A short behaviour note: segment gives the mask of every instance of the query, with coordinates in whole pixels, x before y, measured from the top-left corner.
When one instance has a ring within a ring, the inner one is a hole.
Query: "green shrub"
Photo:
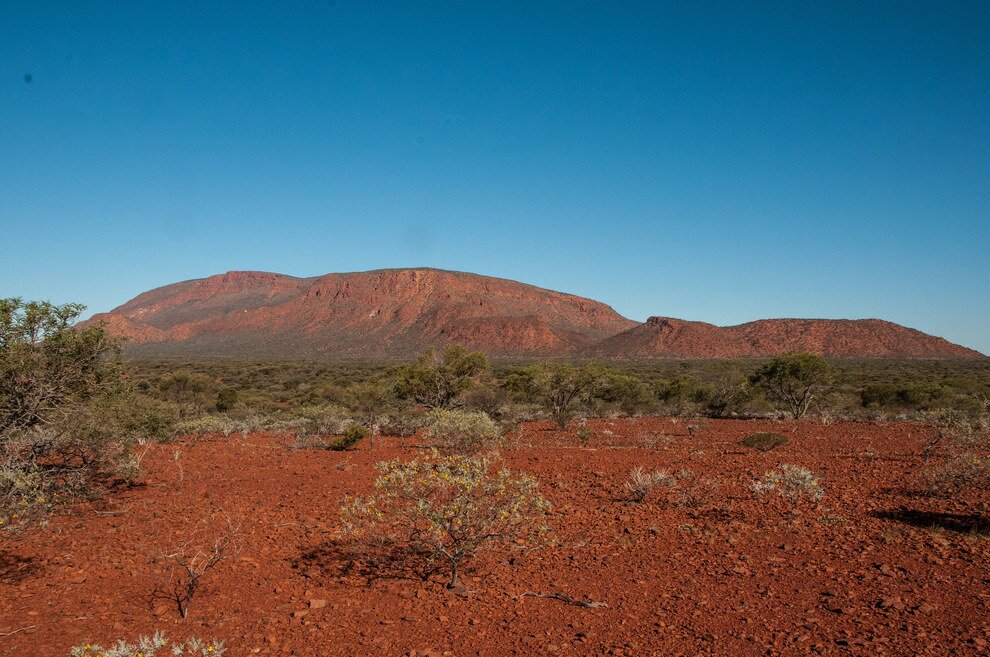
[[[58,306],[45,302],[23,302],[19,299],[0,299],[0,512],[0,525],[13,528],[41,518],[56,502],[95,495],[112,480],[133,477],[137,468],[132,451],[132,436],[120,418],[121,408],[126,408],[131,390],[121,373],[119,342],[110,338],[101,327],[78,329],[72,327],[84,307],[74,304]]]
[[[327,448],[334,451],[343,451],[355,445],[362,440],[369,437],[371,434],[370,430],[362,425],[355,423],[348,426],[341,437],[328,443]]]
[[[441,451],[449,453],[475,453],[498,446],[501,439],[501,433],[497,424],[486,413],[455,410],[442,410],[438,409],[430,414],[427,427],[427,436],[432,446]]]
[[[759,432],[743,438],[740,442],[743,446],[762,452],[767,452],[784,445],[788,442],[786,437],[780,434],[771,432]]]
[[[232,409],[236,404],[238,400],[238,394],[236,389],[229,387],[224,387],[219,390],[216,397],[215,404],[216,410],[222,412],[226,412]]]

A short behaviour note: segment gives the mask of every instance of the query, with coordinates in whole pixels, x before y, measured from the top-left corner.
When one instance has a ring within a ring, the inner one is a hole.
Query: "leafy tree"
[[[395,406],[395,398],[390,387],[380,382],[372,381],[365,381],[349,386],[343,396],[346,406],[353,414],[356,420],[367,429],[371,440],[371,447],[374,449],[380,426],[386,419],[388,415]]]
[[[687,374],[678,374],[669,379],[663,379],[653,382],[652,387],[655,396],[669,412],[677,415],[695,412],[706,402],[709,392],[708,386],[694,376]]]
[[[795,418],[803,418],[814,400],[828,389],[833,377],[833,371],[830,365],[820,356],[804,353],[790,353],[774,359],[759,369],[751,378],[752,383],[761,388],[770,401],[785,406]]]
[[[649,388],[643,380],[636,376],[608,371],[603,373],[597,393],[601,400],[609,404],[615,404],[625,415],[632,415],[642,411],[650,406],[652,401],[652,396]]]
[[[734,411],[739,410],[752,399],[753,394],[742,364],[738,361],[726,361],[711,365],[704,371],[704,404],[706,412],[713,417],[722,417]]]
[[[541,404],[560,428],[564,430],[578,408],[589,403],[593,396],[601,390],[606,378],[606,372],[601,367],[593,365],[578,366],[564,363],[555,363],[528,367],[517,370],[507,377],[505,384],[509,390],[531,401]]]
[[[399,398],[412,400],[428,408],[450,408],[459,394],[469,388],[491,369],[487,356],[482,352],[472,352],[460,345],[450,345],[441,353],[431,348],[419,356],[415,364],[405,366],[399,369],[395,392]]]

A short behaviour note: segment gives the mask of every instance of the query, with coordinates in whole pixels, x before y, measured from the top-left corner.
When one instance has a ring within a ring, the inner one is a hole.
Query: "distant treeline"
[[[397,412],[419,405],[407,389],[414,364],[270,362],[222,360],[128,360],[127,369],[139,392],[181,417],[220,412],[237,416],[282,413],[328,404],[353,408],[356,397],[373,399]],[[657,361],[559,364],[591,373],[596,383],[581,393],[572,408],[576,415],[627,415],[646,414],[739,417],[765,416],[781,410],[752,379],[769,360],[723,361]],[[957,361],[829,359],[830,379],[814,400],[808,412],[842,419],[911,419],[931,410],[949,408],[975,412],[990,395],[990,360]],[[534,387],[526,383],[550,364],[486,361],[457,390],[448,405],[484,411],[496,419],[521,420],[548,416],[547,405],[534,397]]]

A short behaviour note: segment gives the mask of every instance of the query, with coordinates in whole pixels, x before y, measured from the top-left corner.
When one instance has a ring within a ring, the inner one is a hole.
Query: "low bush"
[[[781,464],[778,468],[768,471],[763,477],[752,484],[751,489],[759,498],[773,491],[785,498],[795,501],[802,498],[818,502],[824,495],[819,479],[807,468],[788,464]]]
[[[925,418],[936,427],[937,432],[926,448],[925,455],[928,462],[924,475],[928,482],[929,493],[947,496],[956,494],[966,488],[990,488],[990,402],[978,414],[968,414],[959,410],[941,409],[925,414]],[[928,460],[937,453],[941,459],[933,462]]]
[[[501,443],[501,432],[499,426],[486,413],[466,411],[438,409],[430,414],[427,427],[427,435],[431,445],[442,452],[467,454],[476,453],[496,447]]]
[[[767,452],[784,445],[788,442],[786,437],[780,434],[771,432],[762,432],[753,434],[742,439],[739,444],[760,452]]]
[[[675,478],[667,470],[655,470],[652,472],[647,472],[641,467],[636,467],[630,472],[629,477],[623,486],[629,494],[631,500],[638,503],[644,501],[649,494],[657,487],[669,487],[674,484]]]
[[[71,648],[70,657],[221,657],[227,653],[223,642],[214,640],[207,642],[193,637],[182,642],[172,642],[158,630],[153,636],[141,637],[132,643],[122,639],[105,648],[98,644],[85,644]]]
[[[449,566],[448,588],[457,587],[460,564],[480,550],[493,545],[533,540],[547,531],[542,519],[550,505],[537,491],[537,480],[525,475],[515,475],[505,469],[492,470],[492,457],[455,455],[423,461],[401,462],[397,460],[379,463],[380,476],[376,480],[373,494],[365,497],[346,497],[341,504],[342,535],[376,546],[389,548],[410,559],[423,558],[427,572],[438,562]]]

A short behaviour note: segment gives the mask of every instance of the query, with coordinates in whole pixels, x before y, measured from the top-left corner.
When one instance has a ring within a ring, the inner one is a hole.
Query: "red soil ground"
[[[762,655],[987,655],[990,638],[990,544],[986,537],[987,505],[976,496],[951,501],[919,496],[919,451],[930,430],[910,424],[836,424],[712,421],[689,435],[686,422],[652,419],[590,421],[596,435],[586,449],[572,436],[531,424],[514,438],[521,445],[502,451],[509,467],[535,474],[553,504],[551,544],[532,550],[522,546],[488,552],[469,565],[464,582],[471,593],[449,593],[440,575],[426,583],[402,573],[373,573],[348,561],[334,541],[339,498],[369,490],[377,460],[421,453],[412,445],[340,453],[287,449],[282,438],[257,435],[153,446],[146,455],[144,485],[58,515],[50,525],[15,540],[4,536],[0,557],[0,653],[12,656],[64,656],[71,645],[163,630],[170,636],[225,639],[232,655]],[[172,608],[149,599],[157,574],[149,559],[156,537],[184,531],[218,508],[242,519],[242,551],[213,570],[193,601],[189,618],[183,621]],[[634,465],[693,470],[714,486],[699,485],[696,508],[662,496],[637,505],[624,501],[623,480]],[[780,500],[754,499],[747,485],[780,462],[804,465],[820,474],[827,494],[820,504],[803,504],[794,513]],[[768,428],[788,435],[789,444],[765,455],[738,446],[739,438]],[[593,610],[520,594],[530,591],[562,594],[609,605]]]

